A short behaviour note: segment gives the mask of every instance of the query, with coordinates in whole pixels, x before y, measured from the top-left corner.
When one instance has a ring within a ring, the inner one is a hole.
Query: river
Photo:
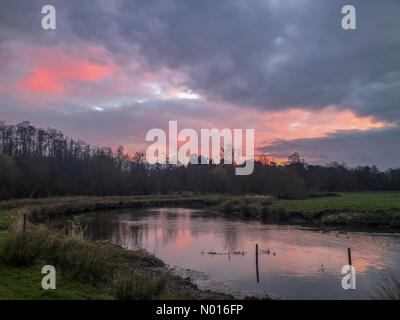
[[[184,277],[189,276],[200,288],[226,292],[241,298],[249,294],[262,297],[266,294],[283,299],[366,299],[370,298],[386,270],[398,270],[400,259],[400,235],[393,233],[340,232],[336,231],[326,232],[316,229],[290,225],[276,225],[264,224],[258,221],[229,218],[221,214],[214,214],[206,211],[181,208],[158,208],[156,209],[112,211],[81,214],[79,217],[89,236],[95,239],[109,240],[129,250],[144,248],[168,264]],[[347,248],[351,248],[352,263],[356,270],[356,290],[344,290],[341,285],[342,279],[345,275],[341,273],[342,267],[348,263]],[[260,279],[257,283],[255,249],[257,243],[259,247],[258,266]]]

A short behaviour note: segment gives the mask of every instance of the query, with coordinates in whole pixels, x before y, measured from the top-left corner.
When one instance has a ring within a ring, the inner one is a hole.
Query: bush
[[[269,206],[262,207],[260,215],[263,220],[276,221],[284,221],[288,218],[290,214],[283,208],[273,208]]]
[[[245,202],[240,205],[240,211],[244,216],[248,217],[250,216],[252,212],[252,208],[250,204],[249,206],[249,203]]]
[[[254,200],[252,199],[246,198],[244,199],[238,199],[228,200],[224,202],[221,206],[224,213],[239,213],[247,217],[257,215],[258,211],[254,204]]]
[[[234,203],[234,201],[230,200],[226,201],[222,204],[222,210],[223,212],[229,214],[227,213],[232,213],[234,212],[236,207]]]

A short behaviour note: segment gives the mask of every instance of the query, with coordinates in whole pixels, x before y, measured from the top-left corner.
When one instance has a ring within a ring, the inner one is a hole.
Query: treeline
[[[11,125],[0,122],[0,199],[76,195],[123,195],[165,193],[183,191],[189,191],[207,193],[228,193],[237,194],[241,193],[272,194],[279,197],[294,198],[307,194],[322,192],[355,191],[400,190],[400,169],[390,169],[384,172],[379,171],[375,166],[361,166],[354,168],[334,162],[324,166],[306,164],[296,152],[290,156],[286,165],[279,165],[262,157],[256,162],[253,174],[246,176],[236,176],[234,165],[190,165],[186,166],[164,165],[150,165],[146,163],[144,153],[139,152],[132,156],[127,155],[121,146],[114,152],[109,148],[91,146],[83,141],[69,138],[56,129],[40,129],[34,127],[28,122]]]

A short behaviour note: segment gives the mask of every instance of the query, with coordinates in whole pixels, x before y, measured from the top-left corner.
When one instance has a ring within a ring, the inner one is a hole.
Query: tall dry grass
[[[135,270],[129,269],[120,272],[115,278],[113,282],[114,293],[116,298],[120,300],[151,300],[155,298],[160,296],[164,291],[168,278],[168,271],[152,279],[144,279],[143,276],[138,275]]]
[[[143,250],[133,251],[128,251],[103,242],[92,241],[85,238],[84,231],[79,221],[75,218],[66,231],[58,231],[39,224],[34,224],[27,222],[26,231],[23,233],[22,220],[23,212],[20,212],[13,226],[13,231],[9,239],[7,239],[0,253],[0,258],[3,263],[16,266],[31,266],[37,264],[50,264],[62,270],[64,274],[76,280],[95,285],[101,284],[108,286],[117,299],[155,299],[163,292],[168,276],[155,276],[151,270],[164,265],[161,261]]]

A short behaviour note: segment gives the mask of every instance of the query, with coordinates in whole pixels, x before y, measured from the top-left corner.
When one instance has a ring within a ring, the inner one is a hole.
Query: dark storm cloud
[[[0,41],[4,41],[6,39],[13,39],[21,33],[25,33],[27,36],[35,33],[39,35],[40,29],[32,27],[36,25],[40,26],[41,16],[41,1],[36,1],[6,0],[1,2],[0,7]]]
[[[400,139],[400,128],[396,127],[389,127],[381,129],[374,129],[366,131],[344,131],[330,134],[326,137],[307,139],[298,139],[289,141],[283,140],[278,140],[267,146],[259,148],[259,151],[264,152],[278,158],[287,158],[288,155],[294,152],[299,152],[301,156],[311,160],[315,163],[324,164],[335,161],[344,162],[351,166],[364,165],[376,165],[381,169],[396,168],[400,167],[400,150],[398,146]]]
[[[114,54],[118,62],[122,64],[140,56],[146,68],[158,68],[165,66],[182,71],[188,76],[187,85],[209,99],[221,99],[238,105],[277,110],[293,107],[305,107],[317,109],[333,104],[343,108],[349,108],[361,115],[369,115],[391,121],[399,121],[400,71],[400,4],[398,0],[375,1],[353,0],[349,2],[357,8],[357,30],[346,31],[341,28],[341,8],[349,1],[287,0],[256,0],[252,1],[232,0],[174,1],[52,1],[56,7],[58,16],[57,41],[83,41],[103,45]],[[39,1],[23,1],[25,9],[20,11],[21,1],[2,1],[1,26],[7,25],[7,34],[30,38],[34,34],[43,41],[48,36],[31,30],[33,22],[37,20]]]
[[[371,115],[391,121],[399,119],[400,73],[400,2],[396,1],[352,1],[357,10],[358,30],[345,32],[340,26],[342,6],[348,3],[343,1],[230,1],[178,1],[172,2],[148,1],[144,2],[132,1],[116,2],[113,24],[106,20],[103,25],[108,26],[118,34],[106,39],[109,49],[119,53],[129,48],[137,48],[153,67],[165,65],[182,70],[188,75],[189,87],[212,99],[222,99],[237,104],[268,109],[279,109],[293,107],[321,108],[333,104],[352,109],[361,115]],[[93,30],[100,32],[101,28],[86,28],[76,23],[73,31],[86,39],[93,39]],[[104,39],[103,32],[96,39]]]

